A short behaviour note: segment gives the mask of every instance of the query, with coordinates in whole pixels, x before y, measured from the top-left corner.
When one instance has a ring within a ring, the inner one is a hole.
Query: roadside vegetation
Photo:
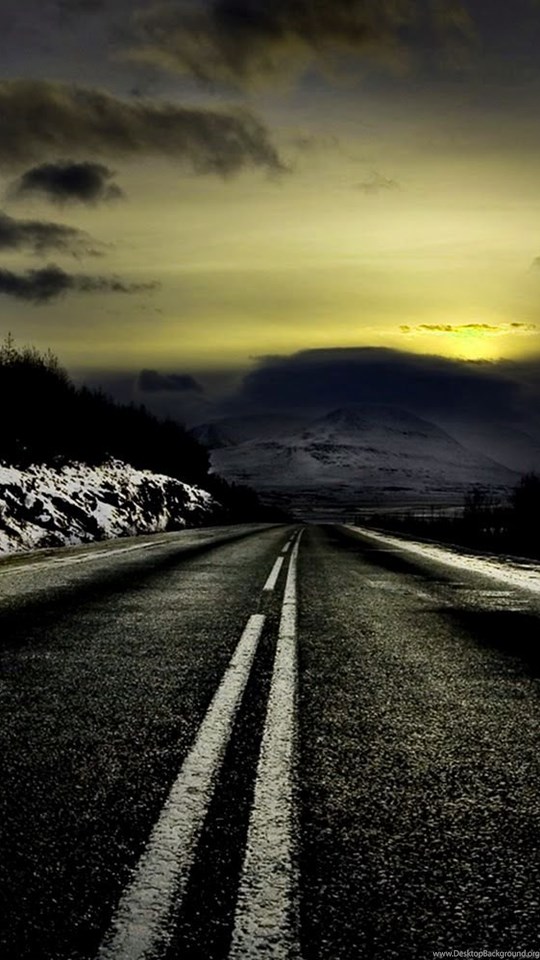
[[[43,353],[32,347],[18,347],[9,336],[0,347],[0,408],[3,412],[0,434],[0,463],[24,469],[32,465],[62,466],[73,461],[96,466],[115,458],[139,469],[146,469],[201,487],[213,494],[223,506],[222,522],[271,521],[283,518],[264,506],[252,489],[228,483],[209,473],[209,457],[206,449],[178,422],[153,416],[143,405],[117,403],[102,391],[74,385],[52,352]]]
[[[533,472],[522,476],[506,501],[502,500],[486,488],[474,487],[465,494],[463,508],[449,515],[442,508],[432,507],[420,514],[414,511],[373,515],[368,518],[358,518],[360,523],[387,531],[414,537],[449,543],[499,554],[509,554],[540,558],[540,476]]]

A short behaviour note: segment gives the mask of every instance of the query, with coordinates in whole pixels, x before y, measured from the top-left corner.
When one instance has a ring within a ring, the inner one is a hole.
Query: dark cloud
[[[125,195],[118,185],[111,181],[114,175],[113,171],[103,164],[86,161],[82,162],[67,161],[39,165],[25,172],[13,186],[12,191],[15,196],[23,196],[35,194],[42,195],[54,203],[61,204],[75,201],[91,205],[119,199]]]
[[[361,182],[354,184],[354,188],[368,195],[375,195],[381,192],[397,190],[400,186],[397,181],[389,178],[374,170],[367,179]]]
[[[314,152],[322,150],[336,150],[340,148],[340,140],[335,136],[324,136],[307,133],[301,133],[292,137],[290,141],[291,146],[302,152]]]
[[[416,329],[420,330],[438,332],[446,332],[459,333],[463,331],[476,331],[480,332],[484,331],[497,332],[502,328],[498,325],[489,324],[483,323],[472,323],[468,324],[455,325],[449,324],[419,324]]]
[[[305,351],[288,357],[265,358],[245,379],[233,403],[242,411],[281,409],[295,410],[322,409],[363,402],[393,404],[427,416],[441,414],[476,415],[481,410],[491,418],[504,417],[519,407],[522,395],[521,384],[522,376],[516,375],[516,369],[496,364],[460,361],[387,349],[367,347]]]
[[[10,250],[27,249],[37,255],[43,255],[53,251],[57,251],[75,256],[90,255],[95,256],[100,254],[99,246],[84,232],[72,227],[47,221],[21,220],[15,219],[0,211],[0,250]]]
[[[186,374],[162,374],[154,370],[149,369],[145,369],[140,372],[138,379],[138,386],[141,391],[151,393],[169,392],[174,393],[182,393],[192,391],[199,392],[203,392],[202,386],[192,375]]]
[[[57,0],[57,8],[61,15],[82,14],[95,14],[99,13],[105,9],[105,0]]]
[[[90,155],[127,159],[143,155],[167,157],[189,165],[196,173],[226,175],[251,167],[261,167],[275,173],[284,168],[264,126],[247,111],[223,112],[208,109],[183,107],[172,103],[137,100],[127,101],[95,89],[42,81],[10,80],[0,82],[0,163],[15,165],[56,158],[62,154],[71,156]]]
[[[140,45],[132,54],[140,59],[187,72],[204,81],[246,82],[281,72],[284,67],[301,68],[314,63],[324,68],[337,53],[400,56],[408,35],[415,31],[429,36],[431,42],[471,36],[471,21],[464,3],[459,0],[300,0],[214,0],[209,3],[191,3],[186,0],[173,0],[155,4],[139,13],[137,19],[140,35]]]
[[[80,275],[71,275],[55,265],[51,265],[44,268],[19,273],[0,267],[0,294],[27,301],[36,305],[45,304],[70,292],[87,293],[118,293],[129,294],[143,292],[155,289],[156,284],[127,283],[115,277]]]

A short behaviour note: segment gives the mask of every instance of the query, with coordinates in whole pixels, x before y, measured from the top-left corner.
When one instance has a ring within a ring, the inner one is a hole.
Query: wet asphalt
[[[297,786],[301,943],[304,960],[431,958],[436,950],[540,950],[539,751],[540,605],[531,594],[392,550],[341,527],[307,527],[299,559],[299,728]],[[198,857],[167,960],[222,960],[227,956],[269,684],[285,569],[274,596],[261,600],[262,586],[292,526],[194,531],[15,558],[0,565],[0,957],[10,960],[89,960],[94,957],[119,896],[151,830],[250,614],[267,613],[265,630],[201,839]]]

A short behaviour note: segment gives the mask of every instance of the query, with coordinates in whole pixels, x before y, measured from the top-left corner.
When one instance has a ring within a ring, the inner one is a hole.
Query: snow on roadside
[[[347,528],[386,545],[425,559],[433,560],[457,569],[487,576],[505,585],[528,590],[535,593],[540,593],[540,562],[508,558],[484,557],[462,553],[456,548],[448,546],[437,546],[377,532],[370,529],[352,525],[346,525]]]
[[[100,466],[72,463],[59,467],[36,465],[24,470],[0,464],[0,554],[15,551],[73,544],[124,536],[197,526],[209,522],[218,505],[208,492],[170,477],[134,468],[118,460],[112,460]]]

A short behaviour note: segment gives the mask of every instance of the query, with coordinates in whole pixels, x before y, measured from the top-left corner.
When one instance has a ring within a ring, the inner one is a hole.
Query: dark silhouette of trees
[[[451,512],[434,509],[419,514],[412,511],[405,513],[392,513],[373,515],[367,520],[368,525],[409,536],[455,544],[497,553],[509,553],[540,558],[540,475],[529,473],[522,477],[506,501],[502,500],[489,489],[479,486],[472,487],[465,495],[462,509]],[[360,523],[366,522],[364,518],[359,518]]]
[[[534,473],[529,473],[523,476],[513,492],[511,499],[511,516],[513,537],[522,544],[525,552],[534,551],[536,555],[540,554],[540,476]]]
[[[229,522],[233,523],[246,521],[246,517],[254,518],[261,522],[284,523],[291,522],[291,516],[277,507],[262,504],[256,492],[251,488],[242,484],[231,483],[214,474],[210,474],[205,484],[205,489],[212,493],[217,500],[224,505],[223,522]]]
[[[18,349],[9,337],[0,349],[0,404],[4,414],[0,437],[0,458],[6,462],[23,467],[33,463],[55,463],[68,460],[97,464],[111,457],[121,459],[136,467],[151,469],[190,483],[200,483],[206,478],[209,466],[208,453],[181,425],[169,420],[159,420],[142,406],[117,404],[102,391],[76,387],[51,353],[43,354],[31,347]]]
[[[0,347],[0,408],[3,413],[0,429],[0,462],[23,468],[35,463],[54,465],[75,461],[96,465],[114,457],[140,469],[148,469],[209,490],[223,505],[223,522],[266,520],[272,522],[283,517],[275,511],[264,507],[252,489],[232,485],[209,473],[209,456],[207,450],[180,424],[170,419],[160,420],[141,405],[116,403],[102,391],[75,386],[52,353],[42,353],[32,347],[18,348],[10,335]]]

